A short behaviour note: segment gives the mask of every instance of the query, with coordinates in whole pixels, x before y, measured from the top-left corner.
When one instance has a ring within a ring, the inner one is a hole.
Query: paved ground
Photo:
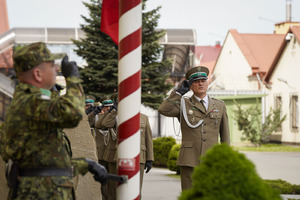
[[[288,181],[290,183],[300,185],[300,153],[287,153],[279,152],[281,153],[257,152],[243,152],[249,160],[250,160],[255,164],[258,174],[264,179],[280,179]],[[145,174],[144,179],[142,194],[142,200],[177,200],[181,192],[180,180],[166,175],[171,174],[176,174],[168,169],[154,168],[147,174]],[[300,195],[282,195],[283,199],[286,200],[290,198],[300,199]]]
[[[167,169],[156,168],[152,168],[150,172],[148,174],[144,174],[144,178],[142,192],[142,200],[176,200],[179,195],[180,195],[181,191],[180,179],[179,179],[172,177],[166,176],[171,174],[175,174],[175,172],[173,172]]]

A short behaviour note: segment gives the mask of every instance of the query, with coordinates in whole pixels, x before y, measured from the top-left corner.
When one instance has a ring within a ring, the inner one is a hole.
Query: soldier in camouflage
[[[84,158],[71,159],[71,149],[67,139],[62,129],[76,127],[84,114],[84,94],[80,82],[78,69],[75,62],[69,62],[66,55],[61,62],[62,73],[66,80],[67,88],[67,93],[63,96],[51,95],[51,90],[55,84],[55,78],[59,67],[53,61],[64,56],[61,54],[52,54],[44,43],[38,42],[23,47],[14,53],[13,57],[14,61],[14,68],[18,77],[19,81],[17,86],[3,126],[3,131],[0,136],[0,152],[3,159],[7,162],[10,160],[14,162],[12,169],[14,173],[10,173],[9,180],[11,188],[9,199],[47,199],[64,200],[75,199],[73,187],[72,177],[79,174],[84,175],[89,171],[94,174],[94,179],[104,184],[107,182],[107,171],[103,166],[94,161]]]

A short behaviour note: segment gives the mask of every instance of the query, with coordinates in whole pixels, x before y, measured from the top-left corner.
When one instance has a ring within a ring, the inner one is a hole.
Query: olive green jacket
[[[150,126],[149,121],[147,116],[143,114],[140,114],[140,132],[141,136],[140,149],[140,163],[145,164],[147,160],[148,161],[152,161],[154,160],[153,147],[152,132]],[[115,163],[117,159],[117,140],[113,140],[110,138],[105,152],[105,156],[104,156],[106,161],[110,162],[114,161]],[[117,112],[116,110],[112,110],[104,119],[102,123],[102,125],[110,129],[110,134],[111,136],[111,131],[115,131],[117,124],[116,122]],[[112,127],[113,130],[111,130]]]
[[[184,98],[187,120],[192,126],[197,124],[200,120],[203,120],[202,124],[195,128],[191,128],[186,121],[183,114],[180,114],[181,100],[182,97],[174,91],[173,91],[169,97],[161,104],[158,111],[163,115],[170,117],[175,117],[180,120],[182,136],[182,142],[180,151],[177,163],[180,166],[187,166],[194,167],[199,164],[199,160],[200,156],[205,154],[206,151],[219,141],[219,136],[221,142],[226,142],[229,146],[230,142],[230,134],[229,129],[228,118],[225,104],[223,101],[213,98],[209,97],[209,103],[207,111],[204,108],[200,102],[196,99],[194,95],[189,98]]]
[[[93,128],[95,132],[95,141],[97,149],[97,154],[98,160],[104,160],[103,155],[104,157],[104,153],[106,146],[105,140],[107,135],[106,134],[106,130],[102,130],[98,128],[96,128],[96,122],[98,127],[104,128],[99,125],[101,125],[103,120],[104,114],[99,113],[97,116],[97,121],[95,122],[96,115],[92,112],[88,114],[88,120],[91,128]]]

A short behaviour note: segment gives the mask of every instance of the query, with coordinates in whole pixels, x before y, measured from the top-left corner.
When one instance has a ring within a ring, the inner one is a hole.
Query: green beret
[[[114,103],[111,99],[107,99],[106,101],[105,99],[102,103],[103,106],[113,106],[113,102]]]
[[[188,70],[185,77],[186,77],[187,80],[191,80],[195,81],[193,80],[204,79],[208,79],[209,71],[207,67],[201,66],[196,66],[198,67],[193,67]]]
[[[15,71],[16,73],[23,72],[27,71],[37,66],[43,62],[52,61],[63,58],[66,54],[51,54],[50,50],[47,48],[45,43],[41,42],[37,42],[25,46],[16,51],[13,56],[14,66]]]

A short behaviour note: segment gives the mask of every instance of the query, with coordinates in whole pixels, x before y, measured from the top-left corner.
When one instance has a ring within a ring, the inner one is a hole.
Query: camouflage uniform
[[[81,174],[83,175],[88,172],[88,165],[85,158],[71,159],[71,149],[65,135],[62,131],[62,128],[69,128],[77,126],[84,113],[84,95],[79,78],[73,76],[66,79],[67,87],[67,94],[61,97],[54,95],[51,98],[51,91],[43,89],[21,82],[17,86],[11,104],[8,110],[3,128],[3,133],[1,136],[0,150],[1,155],[5,161],[12,160],[17,164],[20,169],[60,168],[71,169],[73,166],[73,175]],[[72,193],[73,189],[72,177],[62,176],[20,176],[17,191],[17,199],[73,199]],[[15,70],[19,75],[20,72],[29,70],[40,64],[36,62],[26,62],[26,48],[24,48],[14,54]],[[39,62],[50,61],[55,57],[49,57],[49,49],[41,47],[42,54],[44,53],[44,60]],[[18,58],[22,58],[24,62],[18,62]],[[37,45],[43,46],[38,43]],[[29,56],[35,56],[34,54]]]

